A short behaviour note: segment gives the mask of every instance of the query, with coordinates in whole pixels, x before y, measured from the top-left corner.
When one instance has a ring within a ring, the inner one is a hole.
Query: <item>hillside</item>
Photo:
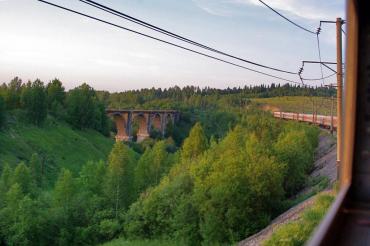
[[[322,180],[320,184],[310,184],[297,194],[297,200],[302,200],[298,197],[303,197],[303,201],[283,213],[276,218],[266,227],[262,230],[238,243],[239,246],[255,246],[262,245],[270,239],[274,237],[273,241],[269,242],[269,245],[275,245],[278,240],[281,243],[293,243],[293,233],[285,233],[283,236],[284,230],[290,230],[288,227],[297,226],[297,223],[310,224],[306,221],[302,221],[305,213],[315,206],[321,206],[316,201],[326,194],[333,196],[335,196],[334,190],[331,190],[333,187],[337,178],[336,153],[336,148],[335,139],[326,133],[322,132],[319,139],[319,145],[316,151],[316,159],[313,170],[310,175],[311,179]],[[304,239],[307,239],[311,233],[314,226],[304,234]],[[320,222],[322,215],[315,218],[315,225]],[[293,245],[302,245],[306,240],[301,240],[301,242]],[[314,195],[323,189],[325,190],[318,194]],[[289,239],[283,237],[289,235]],[[327,207],[326,205],[324,212],[326,211]]]
[[[90,160],[105,160],[111,149],[114,142],[111,138],[106,137],[94,130],[75,130],[67,124],[49,117],[41,128],[33,125],[23,123],[19,120],[14,118],[10,120],[5,128],[0,133],[0,163],[9,163],[12,167],[21,161],[28,161],[33,153],[37,153],[44,164],[47,173],[48,180],[54,180],[59,171],[62,167],[70,170],[76,174],[84,164]]]
[[[331,98],[327,97],[318,97],[296,96],[283,96],[281,97],[259,98],[252,98],[251,101],[257,104],[266,110],[273,111],[297,112],[308,113],[312,113],[314,103],[318,114],[326,115],[330,115],[331,111],[331,104],[332,106]],[[334,115],[336,115],[336,101],[334,101]]]

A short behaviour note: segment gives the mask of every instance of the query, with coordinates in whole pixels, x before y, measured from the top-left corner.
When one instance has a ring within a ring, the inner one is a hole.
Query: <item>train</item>
[[[306,122],[308,123],[317,125],[321,127],[333,130],[337,130],[337,117],[335,116],[331,116],[312,114],[297,113],[291,112],[286,112],[276,111],[272,113],[275,118],[276,118],[288,120],[292,120],[302,122]]]
[[[347,0],[347,11],[346,18],[347,28],[345,36],[346,40],[345,71],[345,78],[343,96],[338,98],[338,103],[341,99],[343,103],[342,111],[344,116],[340,119],[338,129],[342,136],[341,141],[337,143],[340,155],[338,160],[339,176],[339,189],[335,200],[325,217],[318,227],[307,245],[312,246],[334,245],[338,246],[345,245],[370,245],[370,131],[370,16],[369,12],[370,8],[370,1],[362,0]]]

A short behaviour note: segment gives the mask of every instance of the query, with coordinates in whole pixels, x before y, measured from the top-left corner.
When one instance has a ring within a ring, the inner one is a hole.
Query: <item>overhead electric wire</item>
[[[329,75],[324,77],[318,78],[302,78],[302,80],[309,81],[316,81],[329,78],[337,74],[335,73],[333,73]]]
[[[261,0],[257,0],[260,2],[275,13],[289,22],[299,28],[303,30],[312,34],[316,34],[316,32],[309,30],[306,28],[298,24],[286,17],[276,10],[267,4],[263,1]]]
[[[145,34],[122,26],[96,17],[79,12],[75,10],[52,3],[44,0],[36,0],[38,1],[63,10],[77,14],[97,21],[131,32],[136,34],[142,36],[161,42],[184,50],[216,60],[231,65],[251,71],[257,73],[267,76],[285,81],[291,83],[298,84],[302,84],[300,83],[295,81],[270,74],[260,71],[243,66],[232,62],[230,62],[220,58],[203,53],[174,43]]]
[[[318,31],[316,35],[317,41],[318,53],[320,64],[321,75],[322,79],[322,83],[325,84],[324,76],[323,75],[323,69],[322,64],[321,53],[320,44],[319,37],[319,33]]]
[[[293,72],[276,68],[258,63],[242,58],[232,55],[200,43],[196,42],[192,40],[176,34],[167,30],[163,29],[159,27],[126,14],[119,11],[106,6],[91,0],[78,0],[84,3],[104,11],[119,17],[127,20],[155,31],[160,33],[182,41],[216,53],[235,59],[241,61],[257,66],[276,71],[284,73],[293,74],[297,73]]]

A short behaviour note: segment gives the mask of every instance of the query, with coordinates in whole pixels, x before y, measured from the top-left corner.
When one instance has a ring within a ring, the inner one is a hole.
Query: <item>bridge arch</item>
[[[140,142],[149,137],[149,128],[148,130],[149,124],[149,117],[147,114],[140,112],[133,115],[133,123],[137,125],[137,131],[136,136],[137,142]]]
[[[107,109],[106,111],[108,115],[112,117],[116,124],[117,132],[116,137],[116,141],[131,141],[133,135],[137,135],[136,136],[138,142],[142,141],[150,136],[150,133],[154,133],[156,131],[163,136],[166,130],[167,125],[171,122],[173,125],[179,118],[179,113],[174,110],[127,110]]]
[[[156,130],[160,130],[161,132],[162,128],[162,115],[159,113],[154,113],[152,116],[151,123],[151,127]]]
[[[130,135],[128,131],[128,119],[127,115],[120,113],[115,113],[114,115],[113,113],[113,118],[116,123],[116,131],[117,129],[116,137],[116,141],[126,141],[130,140]]]

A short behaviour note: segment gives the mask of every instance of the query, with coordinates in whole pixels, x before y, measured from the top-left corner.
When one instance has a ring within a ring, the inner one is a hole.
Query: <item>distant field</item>
[[[69,125],[56,121],[52,119],[48,119],[44,126],[40,128],[32,125],[24,124],[18,122],[14,122],[4,130],[0,131],[0,164],[8,163],[13,167],[21,161],[28,161],[33,153],[38,153],[40,158],[44,160],[49,181],[52,181],[58,173],[61,167],[69,169],[76,174],[84,164],[89,160],[105,160],[110,151],[113,144],[113,140],[104,136],[97,132],[92,130],[85,130],[81,131],[72,129]]]
[[[275,111],[279,110],[288,112],[292,112],[313,113],[313,106],[315,103],[317,110],[318,114],[326,115],[330,115],[331,109],[331,98],[323,97],[317,97],[295,96],[287,96],[285,97],[259,98],[252,98],[251,101],[260,105],[265,109]],[[334,115],[336,115],[336,100],[334,97]]]

